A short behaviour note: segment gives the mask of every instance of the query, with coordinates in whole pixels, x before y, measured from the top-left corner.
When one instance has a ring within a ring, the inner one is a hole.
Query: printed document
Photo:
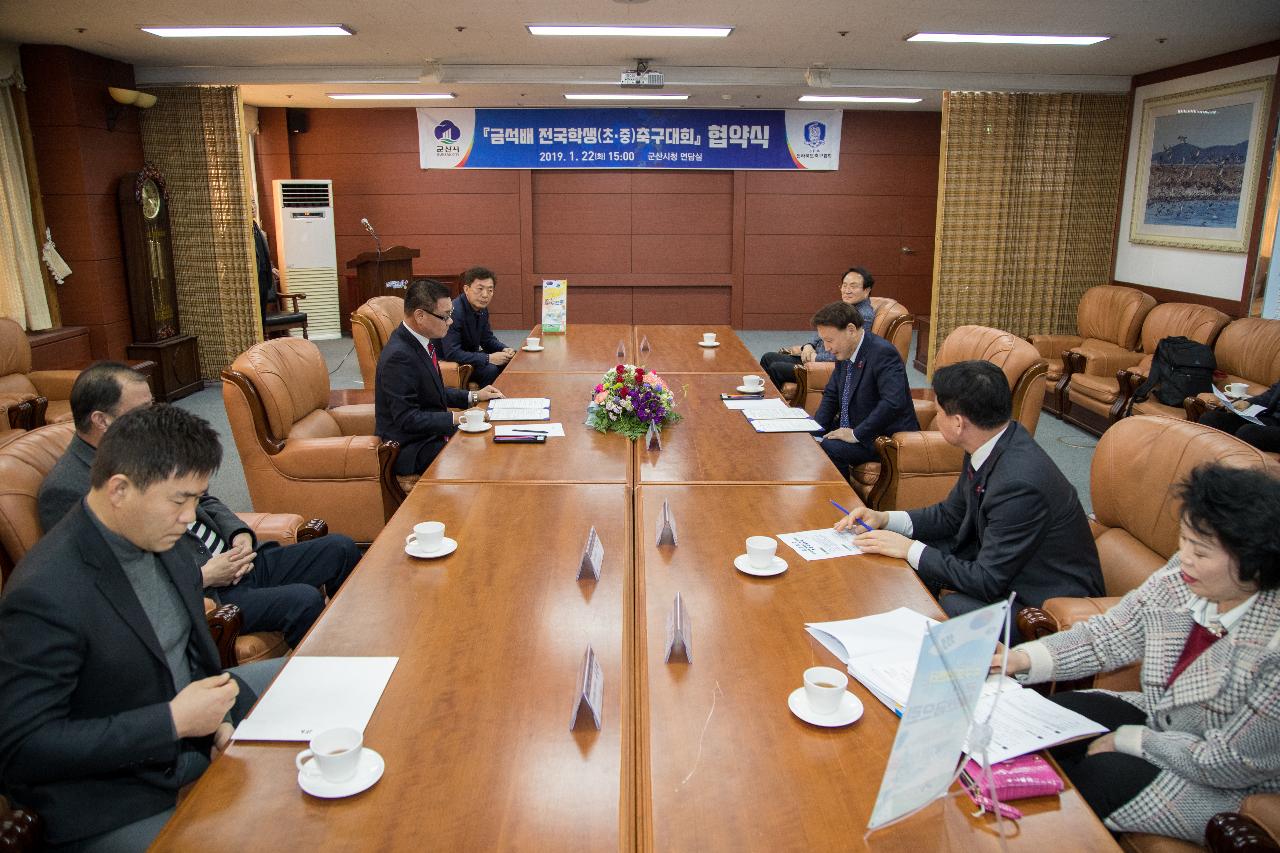
[[[331,657],[294,655],[234,734],[235,740],[286,741],[309,741],[315,733],[334,727],[350,727],[364,731],[398,661],[398,657]]]
[[[764,419],[749,421],[757,432],[768,433],[809,433],[823,429],[817,422],[807,416],[803,418],[792,418],[784,417]]]
[[[850,531],[837,532],[832,527],[793,533],[778,534],[777,538],[789,546],[808,561],[857,555],[863,553],[854,543],[855,535]]]

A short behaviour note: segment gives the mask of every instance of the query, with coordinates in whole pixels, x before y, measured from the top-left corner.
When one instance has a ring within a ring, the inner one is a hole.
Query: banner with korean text
[[[422,169],[506,169],[627,168],[782,170],[834,170],[838,169],[842,111],[770,110],[643,109],[635,108],[545,109],[417,109]]]

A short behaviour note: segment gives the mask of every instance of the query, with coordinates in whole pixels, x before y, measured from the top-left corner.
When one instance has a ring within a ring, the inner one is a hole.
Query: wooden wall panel
[[[631,272],[631,237],[627,235],[534,234],[534,272],[541,278],[557,278],[577,274]]]
[[[715,194],[639,193],[631,195],[632,234],[680,234],[723,235],[728,246],[732,232],[732,192]]]
[[[533,225],[535,234],[630,234],[632,229],[632,217],[630,197],[624,194],[578,193],[541,193],[533,195]]]
[[[631,239],[632,270],[636,273],[729,273],[731,269],[731,241],[728,235],[671,234],[665,235],[648,235],[636,234]]]
[[[639,324],[699,324],[720,325],[730,312],[731,289],[727,287],[663,287],[659,288],[633,288],[633,322]]]

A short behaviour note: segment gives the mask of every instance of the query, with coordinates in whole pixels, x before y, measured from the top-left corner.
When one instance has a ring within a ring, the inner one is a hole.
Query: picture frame
[[[1129,240],[1133,243],[1213,251],[1243,253],[1248,249],[1272,92],[1272,77],[1259,77],[1248,80],[1148,98],[1141,103],[1142,118],[1136,166]]]

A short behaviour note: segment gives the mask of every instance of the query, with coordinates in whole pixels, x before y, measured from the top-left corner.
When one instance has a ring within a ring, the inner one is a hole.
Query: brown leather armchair
[[[0,317],[0,408],[4,409],[10,428],[31,429],[46,423],[61,423],[71,420],[69,396],[79,370],[52,370],[32,371],[32,354],[26,334],[17,323],[7,317]]]
[[[306,515],[332,519],[332,532],[347,534],[358,542],[371,543],[405,495],[392,470],[399,447],[395,442],[384,442],[374,434],[374,404],[330,406],[329,375],[319,350],[310,340],[282,338],[256,344],[240,355],[222,375],[224,400],[233,436],[241,459],[254,508],[274,512],[296,509]]]
[[[904,432],[878,438],[875,445],[881,462],[856,466],[850,473],[850,483],[867,505],[880,510],[918,508],[943,500],[953,486],[963,463],[963,451],[948,444],[933,426],[938,411],[930,392],[912,390],[920,432]],[[935,354],[935,366],[941,367],[967,360],[987,360],[1000,367],[1008,379],[1013,396],[1013,417],[1034,436],[1045,391],[1046,362],[1028,342],[1008,332],[981,326],[960,326],[949,335]]]
[[[1131,368],[1142,362],[1150,365],[1150,356],[1135,353],[1119,358],[1101,358],[1079,370],[1073,370],[1062,413],[1063,419],[1098,436],[1120,417],[1127,397],[1122,391],[1122,377]],[[1142,326],[1139,343],[1142,353],[1153,354],[1159,341],[1166,337],[1181,336],[1212,346],[1231,319],[1227,315],[1210,307],[1188,303],[1160,303],[1147,314]],[[1084,359],[1078,352],[1072,352],[1073,357]]]
[[[365,389],[375,389],[376,369],[380,354],[390,336],[403,319],[404,298],[395,296],[377,296],[362,304],[351,316],[353,342],[358,358]],[[463,389],[468,388],[473,366],[442,360],[439,365],[443,380],[447,386]]]
[[[915,318],[904,306],[892,299],[884,297],[869,297],[876,312],[872,332],[894,344],[905,364],[907,360]],[[820,402],[822,393],[834,369],[834,362],[815,362],[795,367],[796,381],[784,384],[780,392],[789,405],[803,407],[812,415]]]
[[[1116,370],[1136,363],[1139,357],[1131,355],[1137,346],[1140,329],[1146,316],[1155,305],[1155,298],[1136,289],[1114,285],[1092,287],[1083,294],[1077,309],[1077,335],[1032,335],[1029,339],[1049,365],[1044,407],[1054,414],[1061,414],[1072,372],[1090,372],[1104,376],[1114,376]],[[1067,359],[1068,350],[1078,352],[1084,360]]]

